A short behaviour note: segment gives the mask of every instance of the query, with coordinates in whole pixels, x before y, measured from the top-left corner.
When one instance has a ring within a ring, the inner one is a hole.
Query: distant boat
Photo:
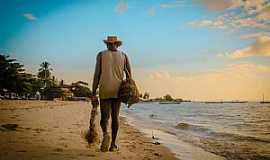
[[[219,104],[226,103],[248,103],[248,101],[208,101],[204,103],[221,103]]]
[[[262,104],[266,103],[270,103],[270,101],[264,101],[264,93],[262,97],[263,99],[263,100],[259,102]]]
[[[206,101],[208,102],[204,102],[207,103],[225,103],[222,101]]]
[[[248,101],[225,101],[227,102],[223,102],[226,103],[248,103]]]
[[[262,101],[259,103],[263,104],[266,103],[270,103],[270,101]]]
[[[163,102],[159,102],[159,104],[180,104],[182,102],[169,101],[165,101]]]

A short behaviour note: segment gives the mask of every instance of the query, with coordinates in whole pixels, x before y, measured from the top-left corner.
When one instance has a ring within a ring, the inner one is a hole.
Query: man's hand
[[[91,102],[93,106],[95,106],[99,105],[99,101],[97,96],[95,95],[93,95],[89,98],[91,98]]]

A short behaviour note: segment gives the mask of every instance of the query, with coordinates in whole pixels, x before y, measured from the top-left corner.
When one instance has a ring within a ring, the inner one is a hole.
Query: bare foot
[[[107,152],[109,150],[110,136],[108,135],[104,135],[103,140],[101,146],[101,151],[103,152]]]
[[[112,144],[109,150],[110,152],[114,152],[119,151],[119,150],[118,146],[114,144],[113,146]]]

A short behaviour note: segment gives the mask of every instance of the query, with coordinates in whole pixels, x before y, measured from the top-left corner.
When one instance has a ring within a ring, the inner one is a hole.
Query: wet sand
[[[91,105],[86,102],[74,102],[52,101],[13,101],[1,100],[0,105],[0,160],[11,159],[46,159],[50,160],[55,159],[89,159],[98,160],[102,159],[113,160],[125,159],[132,160],[143,160],[162,159],[167,160],[176,159],[173,153],[167,148],[162,145],[158,145],[152,144],[152,139],[146,137],[135,128],[127,124],[125,119],[121,117],[121,126],[118,138],[118,142],[120,151],[116,152],[110,152],[104,153],[99,151],[99,144],[93,144],[89,145],[83,137],[89,126],[89,122],[91,109]]]

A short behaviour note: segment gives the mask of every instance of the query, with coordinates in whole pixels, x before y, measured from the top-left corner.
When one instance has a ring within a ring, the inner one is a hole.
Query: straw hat
[[[122,45],[122,41],[117,38],[117,36],[108,36],[107,39],[104,40],[103,39],[104,43],[108,44],[106,43],[117,43],[119,46]]]

